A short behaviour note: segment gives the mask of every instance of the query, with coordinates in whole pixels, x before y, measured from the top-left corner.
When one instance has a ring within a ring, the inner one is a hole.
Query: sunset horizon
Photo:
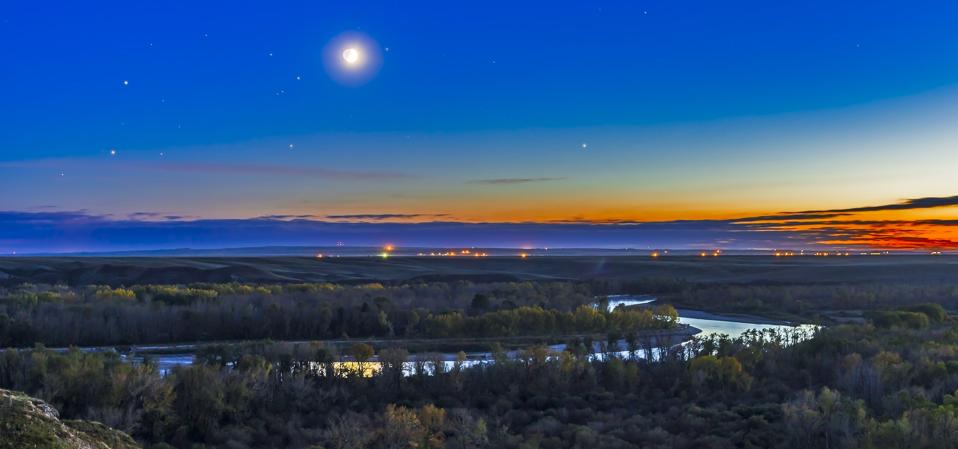
[[[873,4],[874,14],[858,15],[856,6],[813,2],[781,8],[625,4],[575,5],[553,8],[510,5],[511,14],[499,14],[496,8],[384,5],[372,14],[361,7],[284,4],[265,14],[254,5],[235,5],[223,16],[216,6],[157,8],[116,3],[116,8],[61,5],[57,16],[25,4],[7,11],[0,31],[7,68],[2,77],[11,87],[0,118],[0,254],[145,249],[190,245],[232,247],[252,244],[259,229],[261,247],[280,242],[305,245],[349,240],[449,245],[779,248],[820,247],[938,251],[958,248],[958,194],[953,179],[957,163],[958,67],[953,56],[958,46],[947,15],[916,7],[900,11]],[[468,223],[504,231],[478,239],[457,231]],[[575,226],[594,225],[593,236],[578,236]],[[349,232],[326,232],[341,222],[352,222]],[[120,244],[111,238],[134,234],[141,240]],[[451,233],[430,241],[429,228]],[[381,227],[400,223],[405,235]]]

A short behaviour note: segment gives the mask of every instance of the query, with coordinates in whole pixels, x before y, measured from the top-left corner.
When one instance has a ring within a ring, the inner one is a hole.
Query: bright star
[[[110,151],[110,155],[112,156],[116,156],[117,154],[117,150],[115,149],[111,149]]]
[[[129,84],[129,81],[127,80],[123,80],[122,83],[125,87],[126,86]]]
[[[588,148],[588,144],[586,143],[582,143],[581,146],[581,148],[585,149]]]

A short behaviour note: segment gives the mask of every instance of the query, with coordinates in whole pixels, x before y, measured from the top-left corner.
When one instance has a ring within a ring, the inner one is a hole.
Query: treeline
[[[130,366],[111,354],[55,353],[46,350],[6,351],[0,358],[0,387],[18,389],[53,403],[68,418],[95,419],[130,433],[150,448],[348,448],[365,449],[398,448],[714,448],[751,447],[864,449],[880,447],[955,448],[958,441],[958,325],[934,306],[892,311],[922,314],[929,321],[920,328],[905,323],[845,325],[821,330],[811,339],[793,333],[751,332],[740,338],[712,337],[663,351],[657,361],[609,355],[599,361],[578,350],[554,356],[544,347],[531,347],[517,358],[471,368],[459,366],[404,376],[398,358],[380,353],[385,367],[373,377],[330,375],[328,351],[320,344],[247,346],[244,354],[208,354],[203,364],[175,369],[171,375],[161,378],[152,365]]]
[[[609,313],[605,308],[583,305],[570,312],[545,309],[538,307],[527,307],[489,312],[474,316],[468,316],[460,312],[427,315],[421,322],[418,328],[420,335],[433,338],[468,337],[502,337],[522,335],[539,335],[585,333],[624,333],[639,330],[662,329],[674,327],[678,322],[678,313],[671,305],[658,306],[652,309],[646,308],[630,309],[618,308]]]
[[[540,305],[547,308],[570,310],[581,304],[591,302],[594,295],[590,284],[566,282],[504,282],[474,283],[466,281],[450,282],[426,282],[389,285],[374,283],[356,285],[329,283],[277,284],[203,283],[164,285],[143,284],[124,287],[112,287],[104,285],[91,285],[79,287],[60,285],[43,285],[25,284],[12,288],[0,288],[0,301],[5,305],[29,306],[44,303],[86,303],[109,300],[152,302],[174,305],[185,305],[221,298],[307,298],[337,305],[356,305],[378,297],[385,298],[399,308],[423,308],[431,310],[455,310],[468,308],[477,294],[485,295],[490,305],[511,308],[526,305]]]
[[[467,283],[387,287],[379,285],[349,286],[318,284],[252,286],[237,284],[202,284],[186,286],[133,286],[128,288],[92,287],[80,288],[23,286],[0,297],[0,347],[28,347],[40,342],[48,346],[90,346],[250,339],[305,340],[356,338],[414,338],[485,337],[620,332],[673,327],[677,319],[674,308],[663,308],[608,312],[603,305],[594,308],[587,287],[566,283],[503,283],[477,286]],[[473,295],[467,302],[459,298],[468,291]],[[436,299],[444,294],[451,295],[445,300]]]
[[[719,282],[695,282],[673,277],[656,277],[627,281],[594,281],[589,284],[596,294],[627,293],[654,294],[678,307],[723,312],[747,313],[774,316],[789,315],[793,316],[814,317],[824,310],[870,310],[885,309],[924,303],[936,303],[950,310],[958,309],[958,280],[933,282],[879,282],[817,283],[804,281],[793,283],[775,283],[759,282],[741,283]]]

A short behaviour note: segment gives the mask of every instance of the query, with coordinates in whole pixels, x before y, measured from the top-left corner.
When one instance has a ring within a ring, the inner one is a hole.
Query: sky
[[[661,248],[868,248],[941,250],[958,249],[958,71],[958,3],[945,1],[805,1],[437,2],[185,2],[37,1],[4,5],[0,19],[0,254],[283,245],[352,245],[620,247]],[[351,48],[358,57],[351,63],[344,55]]]

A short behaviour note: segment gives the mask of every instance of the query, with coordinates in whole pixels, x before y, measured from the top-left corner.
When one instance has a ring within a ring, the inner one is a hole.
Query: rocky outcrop
[[[141,447],[128,435],[96,422],[82,421],[60,421],[57,409],[42,401],[25,395],[21,393],[0,389],[0,449],[137,449]]]

